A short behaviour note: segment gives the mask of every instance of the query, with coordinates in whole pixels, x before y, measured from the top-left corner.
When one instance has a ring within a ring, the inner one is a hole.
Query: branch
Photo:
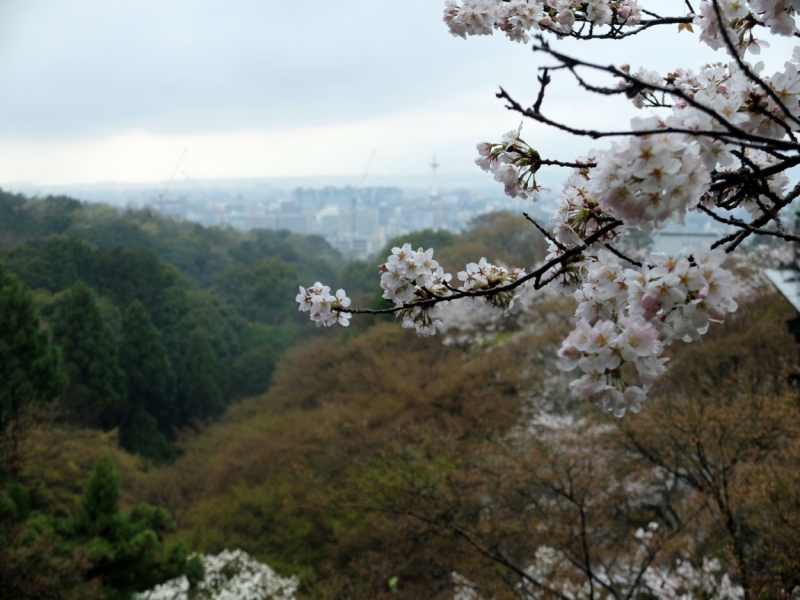
[[[632,29],[624,30],[621,27],[626,23],[617,21],[611,23],[610,31],[600,34],[595,34],[592,24],[580,15],[576,15],[576,22],[581,22],[590,26],[590,30],[588,34],[582,34],[583,29],[577,31],[573,30],[565,34],[565,33],[552,28],[542,26],[542,29],[561,37],[569,37],[583,41],[597,39],[622,39],[636,35],[656,26],[680,24],[692,24],[694,16],[678,17],[660,17],[647,20],[642,20],[639,25]],[[650,16],[654,14],[643,11]]]
[[[710,191],[721,191],[738,183],[743,183],[751,179],[753,175],[753,171],[742,166],[738,171],[731,173],[722,172],[713,174],[712,179],[718,182],[713,184],[709,188]],[[766,168],[759,169],[763,176],[768,176],[776,174],[795,166],[800,165],[800,155],[798,155]]]
[[[638,267],[643,267],[643,263],[630,258],[623,253],[618,250],[611,245],[607,243],[603,246],[615,255],[620,258]]]
[[[727,143],[734,143],[761,150],[777,147],[788,151],[800,151],[800,144],[773,139],[746,133],[695,130],[673,127],[667,127],[649,130],[601,131],[580,129],[563,124],[546,117],[541,113],[535,112],[531,109],[525,109],[502,88],[495,96],[501,99],[507,100],[509,104],[507,108],[533,120],[577,136],[589,137],[593,139],[598,139],[610,137],[639,137],[669,133],[676,133],[694,137],[706,137]]]
[[[735,226],[745,230],[748,235],[753,234],[763,236],[771,236],[783,239],[783,240],[793,242],[800,242],[800,236],[778,231],[765,230],[752,227],[746,223],[734,218],[726,219],[716,214],[703,206],[701,210],[716,220],[720,222]]]
[[[793,116],[785,105],[772,88],[771,88],[759,77],[758,77],[742,59],[738,53],[729,36],[723,20],[718,0],[711,0],[719,26],[720,32],[729,52],[733,57],[739,67],[747,76],[752,81],[765,92],[788,117],[797,124],[800,125],[800,119]]]
[[[564,252],[568,251],[567,247],[562,244],[537,222],[526,213],[523,212],[523,216],[531,223],[551,242]]]
[[[660,86],[643,81],[613,66],[604,66],[574,58],[552,50],[542,36],[536,36],[540,44],[533,47],[534,52],[538,51],[546,53],[562,63],[563,68],[567,68],[577,80],[580,86],[588,91],[608,95],[627,93],[631,88],[607,88],[595,86],[588,83],[576,72],[575,67],[582,67],[607,73],[620,78],[639,89],[662,93],[678,98],[694,108],[703,112],[719,123],[728,130],[728,135],[718,131],[680,131],[689,135],[697,136],[702,135],[716,139],[731,136],[737,139],[752,141],[762,144],[772,144],[783,141],[753,134],[744,130],[733,124],[716,111],[698,102],[692,97],[675,87]],[[789,131],[792,138],[791,131],[783,121],[767,113],[770,118]],[[796,150],[800,149],[795,139],[791,139],[793,143],[785,142],[786,148]],[[532,113],[541,115],[534,105]],[[660,132],[669,131],[668,128],[659,130]],[[506,94],[505,98],[512,101]],[[544,91],[542,87],[540,96]],[[603,135],[615,135],[611,133]],[[532,115],[525,115],[534,118]],[[774,96],[774,91],[770,90]]]
[[[553,278],[542,281],[542,278],[551,268],[568,263],[571,259],[579,255],[604,236],[624,223],[621,221],[614,219],[585,239],[583,244],[569,249],[563,254],[548,261],[533,271],[511,283],[502,286],[481,290],[459,290],[451,296],[439,296],[415,302],[406,303],[401,306],[397,306],[385,309],[341,308],[336,311],[354,314],[390,314],[411,308],[432,306],[441,302],[447,302],[468,297],[475,297],[490,296],[503,292],[513,290],[530,280],[534,280],[534,289],[540,289]]]

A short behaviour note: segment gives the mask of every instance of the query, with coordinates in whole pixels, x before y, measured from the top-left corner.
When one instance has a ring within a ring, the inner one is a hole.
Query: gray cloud
[[[527,50],[500,39],[464,41],[450,37],[441,21],[441,3],[436,0],[411,0],[400,3],[371,0],[280,2],[273,0],[143,0],[87,1],[30,0],[0,3],[0,138],[53,139],[100,136],[135,127],[158,133],[182,133],[260,127],[288,127],[344,121],[445,102],[456,102],[459,95],[475,89],[490,90],[514,75],[509,57],[521,57]]]

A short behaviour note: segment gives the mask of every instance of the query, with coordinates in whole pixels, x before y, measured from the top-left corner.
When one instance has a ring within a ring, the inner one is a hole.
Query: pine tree
[[[182,423],[187,423],[195,419],[206,419],[219,416],[225,409],[223,396],[217,385],[216,361],[213,353],[202,330],[198,329],[192,333],[181,373],[181,390],[180,415]]]
[[[108,452],[104,452],[99,458],[85,489],[79,510],[81,525],[94,533],[100,530],[106,530],[119,512],[119,495],[121,478],[114,465]]]
[[[2,466],[13,474],[18,466],[17,446],[19,441],[16,435],[7,436],[9,424],[17,418],[27,405],[56,398],[66,386],[66,378],[59,369],[60,355],[58,348],[51,346],[49,332],[41,330],[39,318],[34,308],[32,300],[16,277],[0,264],[0,437],[6,452],[6,465]]]
[[[88,576],[101,578],[106,596],[110,599],[130,598],[133,592],[142,591],[167,580],[184,574],[190,566],[187,549],[182,542],[165,543],[165,536],[175,530],[175,522],[167,511],[161,508],[144,504],[134,506],[128,515],[122,512],[118,504],[121,478],[109,454],[105,452],[100,456],[84,492],[81,505],[71,519],[58,529],[63,531],[71,544],[84,544],[88,551],[87,555],[92,565]]]
[[[65,369],[70,378],[70,384],[66,394],[67,405],[72,408],[76,420],[84,424],[101,426],[106,429],[118,426],[127,411],[124,375],[119,366],[116,341],[110,328],[104,320],[98,306],[94,293],[83,282],[78,282],[64,300],[55,324],[55,334],[64,356]]]
[[[137,300],[129,305],[123,317],[120,347],[120,363],[124,371],[131,414],[142,409],[155,418],[161,431],[168,434],[174,424],[175,415],[174,404],[174,380],[168,356],[158,331],[154,326],[143,304]]]
[[[59,395],[66,382],[64,375],[58,371],[60,356],[58,349],[51,345],[48,331],[40,331],[40,321],[31,299],[15,276],[0,265],[0,424],[16,416],[23,405],[28,402],[51,399]]]
[[[161,464],[172,460],[175,456],[175,451],[173,447],[159,428],[156,419],[141,407],[137,407],[126,418],[119,430],[119,446],[131,453],[136,453],[151,460],[156,464]]]

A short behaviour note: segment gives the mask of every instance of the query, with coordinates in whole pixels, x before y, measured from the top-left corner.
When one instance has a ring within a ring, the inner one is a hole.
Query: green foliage
[[[230,367],[240,352],[239,334],[247,326],[241,316],[210,293],[198,290],[174,268],[162,262],[148,249],[99,249],[73,237],[53,236],[33,245],[15,246],[0,250],[11,261],[11,268],[37,289],[37,297],[49,313],[55,313],[56,329],[68,331],[70,335],[58,335],[58,341],[67,346],[75,345],[75,331],[87,326],[97,334],[90,345],[110,347],[113,336],[99,333],[98,318],[98,313],[112,320],[123,338],[129,342],[133,331],[139,336],[139,349],[136,360],[124,359],[126,370],[137,371],[144,369],[145,375],[135,378],[139,383],[130,408],[114,394],[123,389],[115,384],[106,387],[111,393],[95,394],[104,379],[102,365],[112,361],[115,350],[92,352],[91,356],[100,356],[95,366],[96,373],[89,374],[79,359],[66,366],[73,381],[67,398],[69,407],[79,423],[115,427],[127,413],[129,426],[137,422],[141,431],[147,420],[133,419],[136,404],[144,400],[146,410],[157,418],[160,430],[169,436],[180,420],[174,409],[174,393],[184,382],[175,383],[171,374],[166,385],[158,365],[165,365],[163,353],[154,340],[159,337],[167,355],[166,364],[181,366],[188,352],[192,333],[202,327],[213,356],[214,388],[229,392]],[[81,306],[74,306],[74,293],[63,293],[82,279],[104,296],[83,302],[89,307],[87,314],[81,314]],[[123,328],[121,312],[134,302],[140,303],[140,321],[147,316],[152,322],[149,326],[139,325]],[[98,397],[109,406],[97,407],[94,402]],[[167,391],[166,395],[153,392],[156,387]]]
[[[141,408],[154,417],[163,432],[168,433],[175,419],[174,385],[172,371],[165,347],[144,306],[140,301],[134,300],[128,307],[122,320],[122,338],[120,342],[119,360],[125,373],[129,411],[136,411]]]
[[[146,590],[168,579],[181,575],[187,567],[188,552],[181,541],[166,545],[163,537],[175,529],[175,523],[164,509],[144,504],[133,507],[128,515],[121,512],[118,504],[121,479],[109,455],[105,452],[100,457],[85,490],[80,507],[71,518],[55,524],[67,543],[86,546],[91,565],[89,575],[100,579],[109,599],[128,598],[132,592]]]
[[[180,419],[180,424],[186,424],[196,419],[204,420],[217,417],[224,411],[225,405],[222,394],[216,384],[216,361],[202,329],[197,329],[192,334],[182,369],[180,397],[179,401]]]
[[[294,298],[300,281],[296,266],[274,257],[261,260],[248,266],[239,265],[231,267],[220,276],[214,287],[217,294],[250,320],[273,324],[280,324],[296,318],[297,309]]]
[[[31,510],[31,494],[29,489],[17,481],[12,481],[4,493],[0,493],[0,520],[9,520],[13,522],[21,522],[29,517]]]
[[[321,236],[310,236],[284,231],[256,230],[246,233],[223,227],[208,228],[189,222],[181,222],[158,214],[150,208],[121,211],[108,205],[84,204],[66,197],[51,197],[34,200],[0,191],[0,246],[24,243],[38,244],[55,233],[88,242],[87,246],[103,249],[119,248],[123,249],[146,248],[161,259],[173,265],[202,288],[208,287],[226,269],[235,264],[251,265],[265,258],[275,257],[297,266],[299,274],[303,279],[335,281],[341,257]],[[99,290],[98,286],[84,273],[80,277]],[[74,280],[63,285],[69,288]],[[131,302],[129,297],[122,306]]]
[[[60,540],[52,531],[31,536],[31,531],[23,526],[1,527],[6,530],[0,549],[0,587],[2,597],[17,600],[107,600],[107,596],[101,591],[98,579],[85,580],[90,565],[82,549],[66,551],[58,547]]]
[[[277,360],[277,353],[270,344],[264,344],[248,350],[238,357],[233,365],[232,378],[232,388],[239,397],[245,397],[252,396],[266,392],[271,383]]]
[[[271,325],[260,323],[251,323],[242,331],[241,338],[242,347],[244,351],[263,345],[269,345],[279,356],[299,340],[308,339],[316,335],[320,331],[316,328],[309,328],[306,321],[299,323],[289,323],[278,325]]]
[[[44,289],[55,292],[72,287],[78,280],[83,279],[92,283],[90,275],[97,271],[95,266],[99,259],[99,254],[95,248],[79,239],[60,235],[54,235],[34,244],[15,246],[4,248],[2,254],[10,269],[18,275],[25,285],[32,289]]]
[[[125,418],[119,427],[119,443],[120,447],[130,452],[135,453],[152,460],[155,464],[161,464],[170,461],[175,455],[175,451],[164,434],[159,428],[156,418],[145,411],[143,407],[136,407]]]
[[[293,573],[305,569],[321,560],[325,553],[325,545],[330,541],[331,529],[325,521],[326,516],[320,507],[304,504],[305,489],[299,488],[286,477],[273,478],[263,485],[252,487],[238,486],[231,490],[231,494],[212,503],[199,505],[192,518],[194,526],[186,542],[209,553],[215,553],[227,548],[240,548],[282,573]]]
[[[65,370],[69,377],[70,383],[64,398],[72,412],[71,418],[82,423],[109,428],[117,426],[127,411],[124,375],[119,366],[117,343],[111,330],[102,317],[94,292],[83,283],[79,281],[63,299],[54,326],[55,337],[63,353]]]
[[[442,230],[424,229],[395,237],[388,241],[377,257],[379,262],[383,262],[391,253],[393,247],[400,246],[406,243],[410,243],[411,247],[415,250],[421,247],[425,249],[432,248],[436,250],[441,250],[454,244],[457,240],[457,236],[451,232],[446,230]]]
[[[77,526],[95,533],[107,529],[110,525],[110,521],[119,513],[119,492],[121,477],[115,468],[109,453],[103,452],[97,462],[95,468],[86,486],[78,514],[78,521],[82,524]]]
[[[350,297],[355,297],[360,294],[374,294],[380,287],[380,281],[374,261],[353,260],[349,262],[343,267],[341,275],[342,286],[347,292]],[[382,260],[386,260],[384,256]]]
[[[59,370],[60,352],[50,344],[49,332],[41,330],[39,318],[35,311],[31,297],[23,288],[18,279],[0,263],[0,426],[4,430],[10,420],[15,419],[25,405],[52,399],[60,394],[66,383],[66,378]]]
[[[130,600],[134,592],[142,591],[182,574],[197,575],[197,561],[189,561],[186,546],[180,542],[167,543],[165,538],[175,531],[175,523],[168,512],[161,508],[145,504],[137,504],[126,514],[119,509],[121,478],[109,454],[104,451],[97,461],[77,506],[68,516],[60,516],[29,511],[35,496],[19,483],[11,483],[0,496],[0,596],[22,600],[80,599]]]
[[[17,241],[64,232],[72,225],[81,207],[81,203],[74,199],[62,196],[41,199],[27,200],[24,196],[11,194],[0,190],[0,239],[12,240]]]

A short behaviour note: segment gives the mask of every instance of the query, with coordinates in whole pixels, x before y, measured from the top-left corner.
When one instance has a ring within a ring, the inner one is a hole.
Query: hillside
[[[695,597],[740,597],[743,582],[767,595],[799,585],[797,464],[800,459],[796,378],[797,348],[785,326],[793,310],[775,295],[758,296],[700,343],[669,348],[670,368],[640,412],[617,420],[595,406],[570,399],[566,376],[556,367],[555,354],[570,326],[573,305],[547,293],[530,294],[515,316],[502,322],[479,316],[453,318],[443,336],[420,339],[390,318],[354,320],[350,329],[315,329],[295,307],[296,286],[319,280],[345,287],[359,305],[382,306],[375,273],[380,259],[342,264],[325,241],[281,232],[208,229],[165,219],[146,210],[121,213],[60,198],[30,200],[6,194],[0,259],[42,315],[40,328],[61,349],[61,372],[69,381],[58,403],[10,419],[20,436],[4,431],[3,458],[19,461],[0,478],[1,583],[28,572],[27,589],[45,589],[52,597],[125,598],[181,573],[194,578],[189,552],[211,555],[237,548],[299,583],[297,598],[512,598],[525,586],[544,586],[568,597],[584,597],[600,568],[613,598],[645,584],[652,598],[666,598],[668,589],[686,589]],[[541,238],[524,219],[506,214],[482,216],[462,235],[422,230],[406,237],[414,246],[435,247],[437,259],[451,272],[480,255],[505,264],[531,265],[544,256]],[[95,509],[103,489],[111,492],[104,513]],[[133,540],[152,539],[146,552]]]

